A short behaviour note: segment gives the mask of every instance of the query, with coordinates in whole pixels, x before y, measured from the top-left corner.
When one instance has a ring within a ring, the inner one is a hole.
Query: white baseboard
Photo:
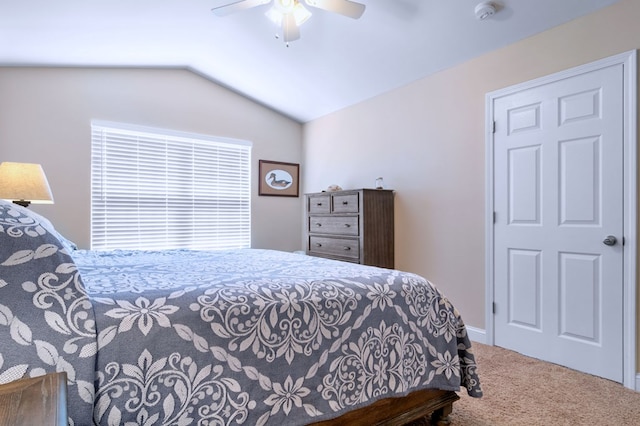
[[[472,342],[476,342],[484,344],[486,344],[486,331],[483,329],[476,328],[471,326],[466,326],[467,332],[469,338]]]
[[[636,375],[635,386],[635,390],[639,392],[640,392],[640,374],[638,374]]]

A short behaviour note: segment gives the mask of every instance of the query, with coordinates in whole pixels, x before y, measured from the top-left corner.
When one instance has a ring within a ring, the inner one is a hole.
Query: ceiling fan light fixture
[[[296,0],[275,0],[272,7],[264,14],[277,26],[281,28],[285,15],[292,14],[297,26],[301,25],[311,17],[312,13]]]
[[[271,7],[267,10],[265,14],[276,26],[280,28],[283,40],[288,46],[290,42],[300,38],[300,33],[299,26],[306,22],[313,14],[300,2],[304,1],[308,6],[330,12],[335,13],[354,19],[360,18],[366,7],[364,4],[349,0],[231,0],[231,3],[213,8],[212,12],[219,16],[226,16],[232,13],[264,5],[268,3],[272,3]],[[276,32],[276,39],[281,37]]]
[[[312,13],[300,3],[297,3],[294,9],[293,13],[295,21],[298,26],[303,24],[305,22],[311,17]]]
[[[274,0],[273,5],[273,7],[279,10],[282,14],[290,13],[292,12],[296,2],[295,0]]]

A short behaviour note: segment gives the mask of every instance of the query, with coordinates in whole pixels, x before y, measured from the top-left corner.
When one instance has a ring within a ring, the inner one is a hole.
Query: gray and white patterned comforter
[[[417,389],[433,388],[457,391],[462,385],[472,397],[482,395],[470,342],[460,315],[433,285],[419,275],[269,250],[201,251],[124,251],[102,252],[74,250],[52,228],[49,232],[12,205],[0,204],[0,381],[60,369],[69,373],[70,415],[75,424],[113,424],[184,425],[193,424],[298,425],[334,417],[386,397],[405,395]],[[38,241],[28,248],[21,240]]]

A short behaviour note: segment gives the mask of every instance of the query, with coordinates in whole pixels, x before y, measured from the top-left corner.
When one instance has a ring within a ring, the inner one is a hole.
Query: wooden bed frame
[[[454,391],[434,390],[428,389],[414,392],[404,397],[398,398],[389,398],[378,401],[371,405],[347,413],[335,419],[312,423],[310,426],[394,426],[403,426],[408,425],[419,426],[436,425],[440,426],[449,424],[448,416],[452,411],[453,403],[460,398]]]

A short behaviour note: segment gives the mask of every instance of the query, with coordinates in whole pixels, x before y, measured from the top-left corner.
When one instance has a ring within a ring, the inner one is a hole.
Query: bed
[[[68,375],[68,412],[72,425],[202,425],[405,424],[433,414],[433,422],[445,420],[461,388],[474,398],[482,395],[472,348],[459,313],[432,283],[415,274],[269,250],[192,251],[188,250],[144,251],[81,251],[61,235],[46,218],[8,202],[0,201],[0,383],[61,370]]]

